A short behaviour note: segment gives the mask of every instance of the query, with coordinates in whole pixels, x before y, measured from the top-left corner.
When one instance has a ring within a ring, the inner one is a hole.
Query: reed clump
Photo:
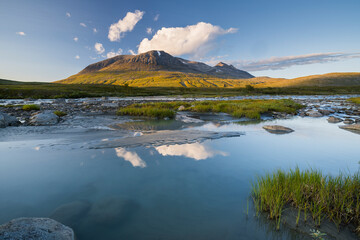
[[[134,104],[119,110],[118,114],[122,115],[145,116],[153,117],[153,114],[163,110],[170,115],[167,117],[174,117],[180,106],[182,106],[182,111],[202,112],[227,113],[236,118],[246,117],[252,119],[260,119],[262,113],[283,112],[291,114],[296,113],[297,110],[303,107],[303,106],[290,99],[272,100],[248,100],[216,101],[205,101],[183,102],[179,101],[171,102],[156,102],[150,103]]]
[[[359,173],[350,176],[342,174],[337,176],[323,175],[321,171],[311,170],[300,171],[299,168],[286,172],[279,170],[271,174],[269,173],[264,176],[258,177],[253,186],[252,191],[252,195],[257,212],[269,212],[269,218],[279,221],[284,208],[289,206],[298,209],[311,217],[316,225],[320,226],[322,219],[327,218],[334,222],[339,230],[341,225],[353,224],[360,227],[360,178]]]

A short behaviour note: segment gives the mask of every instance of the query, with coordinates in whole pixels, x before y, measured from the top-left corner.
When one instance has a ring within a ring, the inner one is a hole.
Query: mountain
[[[314,86],[318,87],[329,86],[360,86],[360,73],[332,73],[320,75],[315,75],[291,79],[263,77],[255,77],[248,73],[238,69],[231,65],[221,62],[213,67],[201,62],[192,61],[172,56],[164,51],[151,51],[137,55],[120,55],[90,65],[77,74],[63,80],[57,81],[57,83],[68,84],[102,84],[125,85],[136,87],[207,87],[225,87],[230,88],[243,87],[250,85],[261,88],[272,87],[293,87]]]
[[[132,80],[144,80],[144,79],[163,82],[167,79],[179,78],[188,80],[200,78],[201,79],[247,79],[254,78],[254,76],[245,71],[240,70],[231,65],[226,64],[221,62],[213,67],[201,62],[192,61],[172,56],[164,51],[150,51],[145,53],[137,55],[120,55],[92,64],[88,66],[77,74],[63,80],[57,81],[60,83],[76,83],[80,84],[84,83],[105,84],[125,84],[125,82]],[[183,86],[187,85],[183,82]]]

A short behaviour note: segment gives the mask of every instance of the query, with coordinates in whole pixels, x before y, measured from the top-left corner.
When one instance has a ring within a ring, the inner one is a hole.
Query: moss
[[[55,110],[57,111],[52,112],[59,117],[62,117],[67,115],[67,113],[64,113],[66,112]]]
[[[40,110],[40,106],[38,105],[32,104],[28,104],[30,105],[23,105],[22,108],[24,111],[39,110]]]

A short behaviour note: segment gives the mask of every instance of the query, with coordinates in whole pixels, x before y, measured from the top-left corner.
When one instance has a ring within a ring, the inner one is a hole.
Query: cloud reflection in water
[[[140,158],[136,152],[127,151],[125,148],[118,147],[120,148],[115,148],[116,154],[118,157],[123,158],[125,159],[123,160],[129,161],[132,165],[134,167],[139,167],[143,168],[147,166],[145,161],[144,161]]]
[[[193,143],[191,144],[184,144],[178,145],[180,144],[172,145],[166,145],[160,146],[155,148],[158,152],[159,153],[164,156],[183,156],[197,160],[204,160],[210,157],[217,155],[227,156],[228,154],[225,152],[214,150],[207,146],[203,144],[199,143]]]

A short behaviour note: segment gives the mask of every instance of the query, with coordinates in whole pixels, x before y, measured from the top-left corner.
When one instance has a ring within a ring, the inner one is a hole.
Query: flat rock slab
[[[210,131],[190,130],[173,130],[175,131],[168,130],[164,130],[149,134],[145,134],[141,136],[132,137],[128,137],[106,141],[99,142],[89,146],[89,148],[95,149],[108,148],[127,147],[150,146],[172,145],[177,144],[185,144],[189,143],[200,142],[210,139],[217,139],[227,137],[238,137],[245,134],[241,132],[214,132]]]
[[[355,124],[349,125],[338,126],[342,129],[348,130],[356,133],[360,134],[360,123]]]
[[[27,239],[38,240],[75,240],[75,235],[72,229],[56,221],[49,218],[18,218],[11,221],[0,226],[0,240],[23,240]]]
[[[275,134],[283,134],[290,133],[294,131],[293,129],[278,125],[266,125],[262,127],[264,128],[262,129],[264,129],[269,132]]]

